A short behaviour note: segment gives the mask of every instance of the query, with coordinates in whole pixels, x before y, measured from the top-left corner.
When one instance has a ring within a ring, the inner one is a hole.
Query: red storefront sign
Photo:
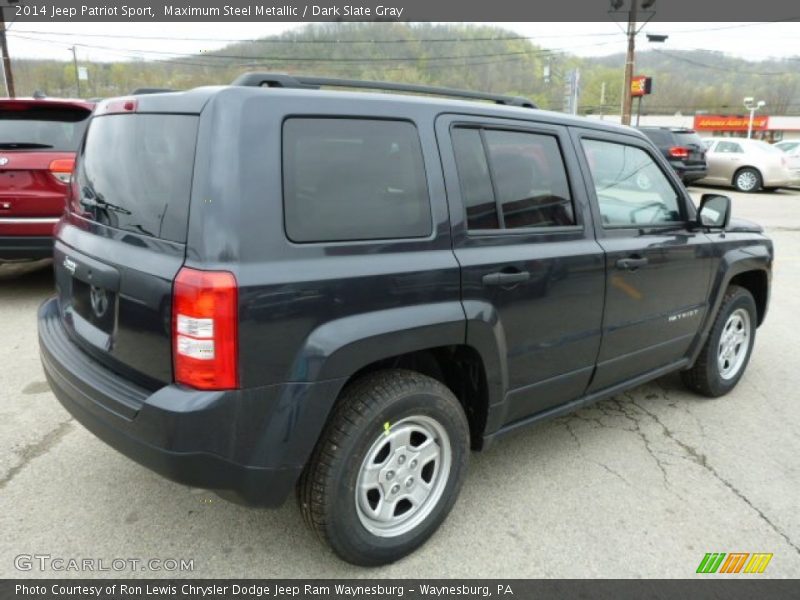
[[[747,131],[749,123],[749,116],[713,115],[694,115],[694,129],[700,131]],[[755,116],[753,120],[753,130],[768,130],[768,116]]]
[[[651,94],[652,92],[652,78],[645,76],[634,76],[631,81],[631,88],[630,92],[632,97],[639,97]]]

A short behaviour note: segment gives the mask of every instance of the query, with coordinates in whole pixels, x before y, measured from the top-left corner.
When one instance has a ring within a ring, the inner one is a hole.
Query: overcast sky
[[[77,45],[79,59],[83,61],[103,61],[166,58],[170,56],[151,53],[188,54],[221,48],[230,40],[253,39],[304,26],[297,23],[106,23],[22,23],[11,23],[8,37],[11,56],[16,57],[50,58],[64,60],[72,59],[69,46]],[[643,26],[643,33],[669,34],[668,42],[654,45],[664,50],[697,49],[717,50],[733,55],[756,60],[774,57],[800,56],[800,22],[778,23],[651,23]],[[622,23],[495,23],[517,34],[533,37],[534,43],[547,48],[570,51],[582,56],[601,55],[624,51],[626,46]],[[638,47],[641,51],[650,45],[642,34],[638,39]],[[145,39],[167,35],[171,39]]]

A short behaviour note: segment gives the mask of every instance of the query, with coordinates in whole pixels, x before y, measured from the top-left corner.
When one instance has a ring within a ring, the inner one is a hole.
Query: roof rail
[[[252,72],[242,74],[233,81],[231,85],[254,87],[274,87],[304,89],[318,89],[322,87],[340,87],[370,89],[446,96],[479,100],[486,100],[505,105],[532,108],[538,108],[533,102],[523,97],[510,96],[441,87],[429,86],[402,83],[307,76],[294,76],[278,73],[264,73]]]

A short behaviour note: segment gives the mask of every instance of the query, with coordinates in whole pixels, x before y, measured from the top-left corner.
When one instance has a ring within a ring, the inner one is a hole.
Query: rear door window
[[[515,131],[487,130],[485,136],[492,171],[494,176],[496,195],[502,211],[505,229],[575,225],[570,192],[565,168],[557,140],[554,136]]]
[[[457,166],[462,199],[466,211],[469,229],[475,230],[499,228],[498,214],[487,160],[479,129],[459,127],[453,130],[452,135],[454,152]]]
[[[432,219],[422,152],[417,127],[407,121],[333,118],[290,118],[285,121],[283,128],[283,172],[285,224],[288,237],[295,242],[347,241],[426,237],[432,233]]]
[[[64,107],[50,107],[10,108],[14,104],[5,107],[0,103],[0,150],[34,150],[69,152],[77,151],[86,127],[90,113],[88,109]]]
[[[99,116],[93,119],[78,161],[75,195],[72,201],[73,211],[89,219],[116,228],[158,238],[185,243],[186,236],[198,121],[198,117],[188,115],[136,114]]]
[[[565,167],[557,138],[551,135],[511,130],[457,127],[452,130],[452,138],[463,201],[467,215],[468,230],[537,228],[575,225],[574,211]]]
[[[733,142],[723,141],[719,141],[715,149],[715,152],[720,153],[742,153],[743,151],[741,145],[737,143]]]

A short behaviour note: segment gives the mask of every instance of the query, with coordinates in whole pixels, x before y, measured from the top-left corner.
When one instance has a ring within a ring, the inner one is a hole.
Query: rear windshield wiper
[[[119,206],[113,204],[106,201],[101,194],[95,194],[93,188],[86,186],[83,189],[83,193],[81,198],[79,201],[84,208],[91,210],[101,210],[115,212],[127,215],[132,215],[131,211]]]
[[[51,145],[38,143],[28,142],[5,142],[0,144],[0,148],[7,149],[50,149],[54,147]]]

